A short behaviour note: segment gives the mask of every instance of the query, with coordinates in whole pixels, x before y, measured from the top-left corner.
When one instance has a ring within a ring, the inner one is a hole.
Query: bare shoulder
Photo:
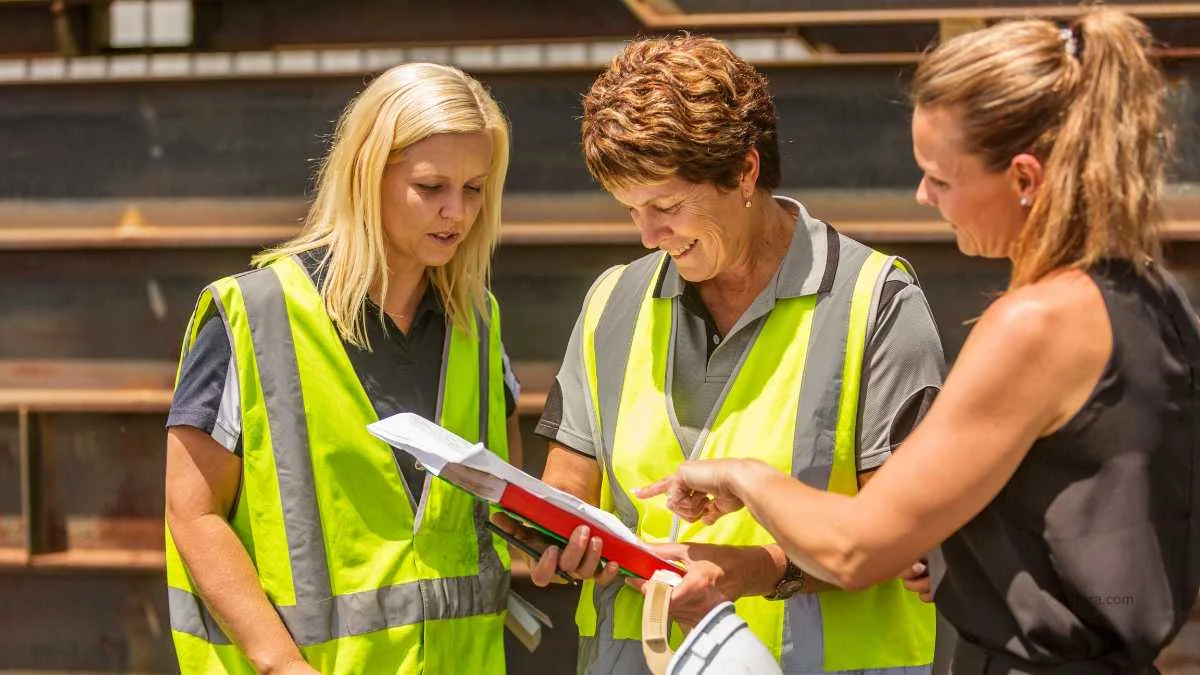
[[[1048,432],[1056,429],[1082,407],[1102,375],[1112,353],[1112,332],[1107,309],[1100,290],[1086,273],[1078,270],[1064,270],[1052,274],[1034,284],[1015,290],[996,301],[983,315],[976,330],[982,342],[990,346],[995,359],[1014,376],[1024,375],[1035,379],[1062,404]]]
[[[1076,350],[1099,346],[1103,342],[1111,343],[1111,332],[1107,310],[1099,289],[1086,273],[1076,270],[1064,270],[1053,274],[1038,282],[1006,294],[986,310],[978,327],[1002,332],[1009,337],[1008,342],[1014,347],[1035,347],[1041,350],[1061,348]]]

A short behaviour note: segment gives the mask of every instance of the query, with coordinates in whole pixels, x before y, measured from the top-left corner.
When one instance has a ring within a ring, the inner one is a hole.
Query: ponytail
[[[990,170],[1003,171],[1017,154],[1032,153],[1044,164],[1044,177],[1016,246],[1010,290],[1034,282],[1056,269],[1066,267],[1087,268],[1106,258],[1158,258],[1160,251],[1158,236],[1162,220],[1160,197],[1171,137],[1164,124],[1164,77],[1147,52],[1152,38],[1143,23],[1123,13],[1099,8],[1084,15],[1065,31],[1044,20],[1029,20],[1001,24],[948,41],[929,54],[918,67],[911,90],[914,106],[954,108],[960,115],[967,152],[979,155]]]

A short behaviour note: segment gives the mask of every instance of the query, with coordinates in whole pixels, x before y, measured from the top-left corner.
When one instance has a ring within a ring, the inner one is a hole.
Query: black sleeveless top
[[[931,560],[936,606],[960,632],[953,673],[1153,673],[1153,660],[1186,621],[1200,584],[1200,328],[1194,311],[1174,280],[1156,264],[1147,264],[1140,276],[1129,261],[1111,261],[1090,272],[1105,300],[1113,332],[1113,354],[1099,382],[1081,411],[1056,433],[1035,443],[1011,480],[979,515],[944,543]]]

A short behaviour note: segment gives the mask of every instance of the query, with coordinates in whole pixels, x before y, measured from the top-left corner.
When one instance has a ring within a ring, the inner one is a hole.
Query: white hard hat
[[[669,663],[666,675],[764,675],[783,674],[780,666],[767,648],[751,631],[745,621],[736,614],[734,606],[731,602],[724,602],[711,610],[688,635]]]

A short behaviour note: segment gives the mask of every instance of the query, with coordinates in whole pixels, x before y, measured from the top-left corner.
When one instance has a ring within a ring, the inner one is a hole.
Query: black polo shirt
[[[366,328],[371,352],[343,342],[347,355],[376,413],[381,419],[402,412],[412,412],[435,421],[436,409],[446,329],[445,314],[437,294],[431,284],[420,301],[410,330],[406,333],[398,329],[392,321],[372,302],[366,302]],[[166,426],[192,426],[209,433],[218,443],[239,455],[242,451],[240,399],[236,368],[232,364],[230,342],[217,313],[200,328],[193,347],[184,358]],[[519,388],[506,355],[503,359],[507,416],[514,415]],[[409,464],[401,466],[414,497],[422,493],[424,475]],[[316,276],[317,256],[300,257],[310,276]]]

